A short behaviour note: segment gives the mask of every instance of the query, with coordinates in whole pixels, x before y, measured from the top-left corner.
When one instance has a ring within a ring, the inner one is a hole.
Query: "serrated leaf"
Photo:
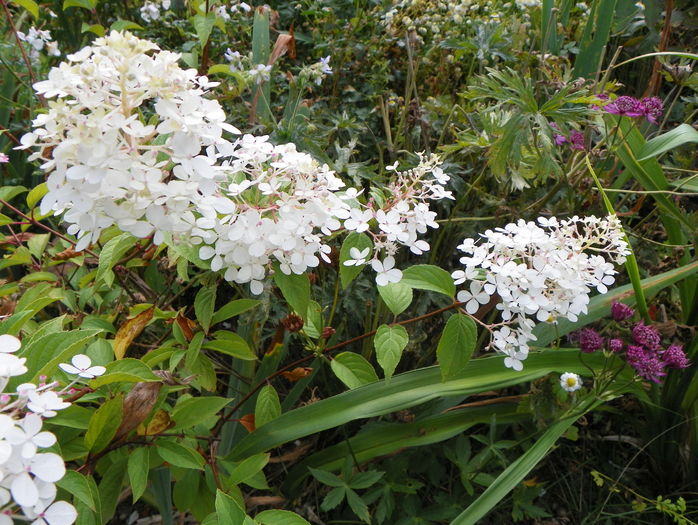
[[[212,13],[208,13],[205,15],[196,15],[190,19],[200,43],[202,47],[205,45],[209,38],[216,20],[216,15]]]
[[[385,473],[373,470],[369,471],[363,471],[358,473],[351,478],[347,485],[353,489],[365,489],[370,487],[380,480]]]
[[[110,25],[110,31],[118,31],[116,32],[122,31],[141,30],[144,28],[137,23],[125,20],[117,20]]]
[[[95,411],[90,420],[88,428],[85,435],[85,444],[90,452],[95,453],[99,452],[106,447],[114,436],[121,423],[123,415],[123,395],[119,394],[113,398],[107,400]]]
[[[213,396],[203,396],[201,397],[194,397],[186,399],[177,403],[172,412],[171,417],[179,428],[189,428],[214,415],[229,403],[231,399]]]
[[[139,447],[132,451],[128,458],[127,470],[132,492],[132,501],[135,503],[143,494],[147,486],[149,467],[149,447]]]
[[[345,482],[333,473],[318,469],[315,469],[311,467],[308,467],[309,472],[310,471],[314,478],[325,485],[332,487],[341,487],[346,486]]]
[[[200,289],[195,297],[194,304],[195,316],[207,334],[211,323],[215,307],[216,295],[217,290],[216,286],[207,286]]]
[[[417,265],[409,267],[403,271],[403,276],[400,282],[413,288],[437,292],[452,298],[455,296],[455,286],[452,278],[448,272],[436,266],[423,264],[425,265]]]
[[[147,365],[138,359],[126,358],[121,360],[112,362],[106,365],[106,374],[95,378],[89,382],[90,387],[95,389],[108,384],[128,382],[151,382],[162,381],[161,377],[155,375]]]
[[[237,299],[239,300],[234,300],[228,303],[215,312],[211,320],[211,325],[215,325],[228,319],[239,315],[255,307],[261,303],[261,301],[252,299]]]
[[[355,514],[360,518],[367,523],[370,523],[370,516],[367,505],[359,495],[351,489],[347,489],[346,492],[347,501],[350,507]]]
[[[12,2],[24,8],[31,14],[34,19],[39,19],[39,7],[37,3],[32,0],[12,0]]]
[[[270,456],[269,454],[257,454],[245,459],[233,468],[230,473],[229,480],[229,484],[238,484],[244,482],[255,475],[262,471],[267,464]]]
[[[393,373],[409,340],[407,332],[403,326],[399,325],[381,325],[377,330],[374,340],[374,345],[376,352],[376,357],[378,362],[384,371],[386,380],[389,380]]]
[[[298,314],[302,316],[306,315],[310,299],[310,284],[308,276],[305,274],[300,275],[294,274],[287,275],[282,272],[276,264],[275,267],[274,280],[291,308]]]
[[[108,287],[112,286],[115,277],[112,269],[127,251],[135,246],[135,238],[129,234],[123,233],[109,240],[104,246],[99,256],[99,260],[96,278],[96,282],[103,281]]]
[[[372,365],[360,355],[352,352],[344,352],[335,356],[330,364],[333,372],[345,385],[351,389],[374,382],[379,380],[379,379]]]
[[[449,318],[443,331],[437,347],[437,357],[441,371],[443,381],[456,377],[464,370],[470,359],[474,351],[477,339],[477,328],[473,320],[469,317],[460,313],[456,313]]]
[[[342,244],[340,251],[339,264],[339,271],[342,287],[345,288],[358,276],[366,265],[356,266],[346,266],[344,263],[352,258],[350,254],[352,247],[362,251],[368,248],[369,250],[366,258],[369,262],[371,258],[371,251],[373,244],[371,240],[366,234],[353,232],[347,236]]]
[[[280,415],[281,415],[281,407],[278,395],[275,389],[271,385],[267,385],[261,389],[258,395],[255,407],[255,426],[258,428],[271,421]]]
[[[385,303],[394,315],[398,315],[408,308],[412,301],[413,295],[412,288],[403,282],[396,283],[390,283],[384,286],[377,286],[378,290],[381,297]]]
[[[183,468],[203,470],[203,466],[205,462],[204,458],[194,449],[185,445],[169,440],[162,439],[157,441],[156,449],[159,456],[165,461],[174,466]]]
[[[56,482],[57,486],[67,491],[93,511],[96,511],[96,504],[94,496],[90,488],[90,485],[86,477],[78,472],[71,470],[67,470],[62,478]]]
[[[246,515],[244,510],[239,502],[229,495],[217,489],[215,500],[215,507],[219,525],[227,524],[236,525],[244,525],[246,519]]]

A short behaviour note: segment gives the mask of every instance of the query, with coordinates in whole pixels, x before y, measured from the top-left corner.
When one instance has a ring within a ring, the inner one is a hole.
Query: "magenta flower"
[[[671,344],[662,354],[662,359],[664,363],[668,368],[682,369],[688,367],[690,363],[681,345]]]
[[[661,341],[661,337],[655,326],[647,326],[642,321],[633,326],[632,333],[633,339],[637,344],[641,345],[646,349],[652,351],[656,351],[659,349]]]
[[[578,334],[580,348],[582,352],[589,353],[599,350],[604,346],[604,338],[599,335],[596,331],[590,328],[583,328]]]
[[[620,96],[614,101],[604,106],[604,110],[609,113],[624,116],[633,117],[640,117],[645,115],[645,107],[641,102],[633,97],[627,96]]]
[[[659,119],[663,114],[664,109],[662,100],[657,97],[647,97],[643,98],[641,102],[644,108],[644,114],[648,121],[655,125],[659,124]]]
[[[615,353],[618,353],[622,351],[624,347],[624,343],[622,339],[616,338],[614,338],[609,340],[608,345],[609,350]]]
[[[617,302],[613,302],[611,306],[611,313],[614,320],[619,322],[628,319],[632,317],[635,313],[634,309],[627,305],[623,303]]]

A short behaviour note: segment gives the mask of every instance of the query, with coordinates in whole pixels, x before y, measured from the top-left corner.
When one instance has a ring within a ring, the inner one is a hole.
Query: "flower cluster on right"
[[[662,336],[655,325],[647,325],[642,321],[634,322],[635,310],[629,306],[618,302],[613,302],[611,310],[613,320],[617,322],[617,330],[612,337],[604,337],[592,328],[585,328],[572,335],[572,340],[578,343],[582,352],[589,353],[601,350],[606,350],[623,356],[639,377],[659,384],[663,377],[667,375],[667,369],[680,369],[687,368],[690,363],[681,345],[673,343],[667,345],[662,343]]]

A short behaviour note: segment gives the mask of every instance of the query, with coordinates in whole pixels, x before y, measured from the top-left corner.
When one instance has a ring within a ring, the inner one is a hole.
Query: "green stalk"
[[[630,251],[625,263],[626,270],[631,281],[636,297],[637,304],[636,305],[645,322],[650,323],[651,321],[644,293],[641,282],[641,278],[636,258],[631,244],[627,234],[623,231],[624,237]],[[593,168],[587,155],[585,159],[587,167],[599,190],[608,213],[612,215],[617,215],[612,204],[608,198]]]

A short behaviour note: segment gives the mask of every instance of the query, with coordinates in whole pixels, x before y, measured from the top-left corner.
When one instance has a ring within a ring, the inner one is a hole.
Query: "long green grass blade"
[[[616,8],[617,0],[597,0],[594,3],[580,43],[580,51],[576,58],[573,73],[573,77],[579,77],[592,78],[600,68],[603,57],[605,47],[608,42]]]
[[[569,427],[580,417],[602,403],[598,399],[588,398],[576,415],[559,421],[546,430],[544,434],[536,440],[535,444],[499,475],[481,496],[452,521],[450,525],[474,525],[497,505],[510,491],[514,489],[535,466],[540,462]]]
[[[530,354],[522,372],[517,372],[504,366],[502,355],[471,360],[462,373],[450,380],[442,382],[439,367],[431,367],[415,370],[394,376],[388,384],[382,380],[285,413],[243,438],[226,458],[236,461],[300,438],[342,425],[354,420],[374,417],[401,410],[443,397],[463,397],[483,391],[497,390],[536,379],[553,372],[574,372],[588,376],[589,368],[603,367],[605,360],[601,354],[585,356],[585,364],[580,363],[578,350],[557,350]]]
[[[494,415],[498,424],[506,424],[528,418],[527,414],[518,412],[516,403],[503,403],[495,405],[466,408],[432,416],[410,423],[389,423],[381,422],[369,425],[351,438],[338,444],[318,452],[305,459],[293,468],[289,474],[285,483],[285,492],[289,493],[300,487],[303,480],[309,475],[308,466],[326,471],[337,471],[341,469],[348,455],[352,455],[360,465],[375,458],[396,452],[404,448],[428,445],[446,440],[459,434],[479,423],[489,423]]]

